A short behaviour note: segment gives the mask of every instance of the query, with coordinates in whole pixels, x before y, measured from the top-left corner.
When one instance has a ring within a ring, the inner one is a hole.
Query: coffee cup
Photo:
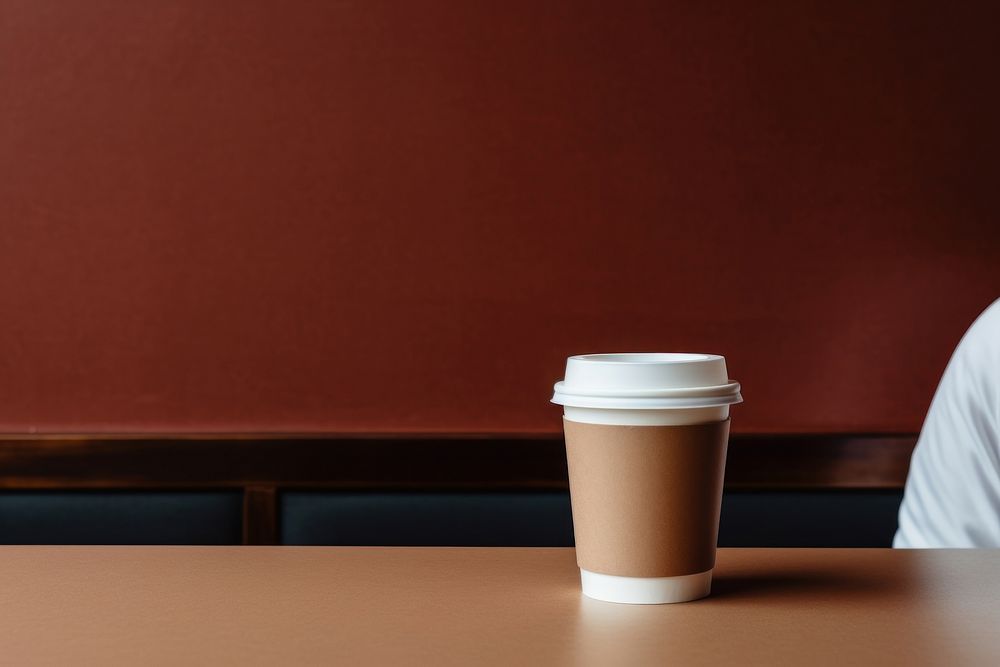
[[[564,380],[556,383],[552,402],[564,406],[564,424],[577,557],[584,595],[609,602],[648,604],[682,602],[705,597],[710,591],[715,559],[729,429],[729,407],[742,401],[739,384],[729,379],[724,357],[718,355],[677,353],[634,353],[626,354],[588,354],[568,358]]]

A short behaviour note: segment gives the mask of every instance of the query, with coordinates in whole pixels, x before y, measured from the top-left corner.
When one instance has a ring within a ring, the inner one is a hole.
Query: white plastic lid
[[[709,354],[672,353],[618,353],[581,355],[568,358],[564,380],[555,383],[552,403],[573,407],[619,409],[670,409],[726,406],[742,402],[739,383],[729,380],[724,356]]]

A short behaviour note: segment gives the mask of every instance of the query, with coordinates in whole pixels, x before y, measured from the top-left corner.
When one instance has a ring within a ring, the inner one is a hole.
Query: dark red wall
[[[742,3],[721,10],[702,3],[544,2],[112,1],[0,0],[0,431],[547,431],[559,429],[559,409],[546,403],[567,354],[599,351],[682,350],[724,352],[748,399],[734,422],[739,431],[912,431],[918,428],[943,365],[967,324],[1000,292],[1000,205],[996,200],[999,104],[994,3]]]

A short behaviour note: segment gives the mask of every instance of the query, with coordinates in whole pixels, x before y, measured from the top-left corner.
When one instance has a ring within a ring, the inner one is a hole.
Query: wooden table
[[[200,547],[25,547],[0,547],[0,659],[5,664],[595,664],[797,664],[1000,664],[1000,553],[987,550],[939,551],[730,549],[720,551],[713,597],[698,602],[660,606],[615,605],[582,598],[572,549]]]

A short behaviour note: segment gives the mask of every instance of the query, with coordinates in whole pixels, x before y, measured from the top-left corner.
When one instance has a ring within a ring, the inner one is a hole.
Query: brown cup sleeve
[[[704,424],[676,426],[637,426],[585,424],[564,419],[578,565],[585,570],[607,574],[638,577],[678,576],[703,572],[714,568],[730,420]]]

